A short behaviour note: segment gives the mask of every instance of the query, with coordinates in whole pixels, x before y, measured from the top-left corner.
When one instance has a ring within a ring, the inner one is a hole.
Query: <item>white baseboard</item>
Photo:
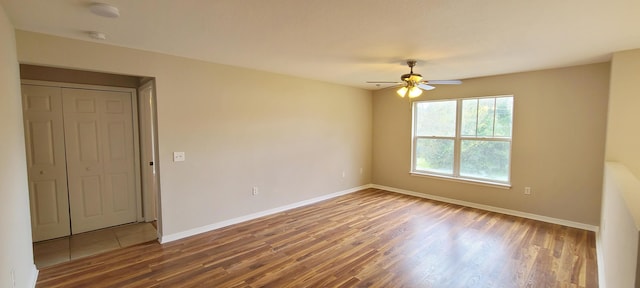
[[[499,213],[561,225],[585,230],[597,232],[599,228],[596,226],[572,221],[550,217],[508,209],[481,204],[428,194],[375,184],[364,185],[298,202],[283,206],[215,223],[172,234],[161,236],[159,237],[160,243],[165,243],[207,232],[224,227],[243,222],[304,206],[329,199],[348,194],[369,188],[374,188],[402,194],[448,203]]]
[[[224,227],[243,222],[266,216],[292,209],[304,206],[355,192],[372,187],[371,183],[365,185],[321,196],[306,200],[275,208],[223,221],[200,227],[195,228],[172,234],[159,237],[161,243],[166,243],[188,237],[207,232]]]
[[[32,267],[31,272],[30,282],[28,287],[33,287],[35,288],[36,286],[37,281],[38,277],[39,271],[35,265],[35,263]]]
[[[370,186],[374,188],[407,195],[429,199],[437,201],[459,205],[494,212],[531,219],[580,229],[591,231],[599,231],[597,226],[566,220],[550,217],[529,213],[481,204],[459,200],[438,196],[422,193],[391,187],[374,184]]]

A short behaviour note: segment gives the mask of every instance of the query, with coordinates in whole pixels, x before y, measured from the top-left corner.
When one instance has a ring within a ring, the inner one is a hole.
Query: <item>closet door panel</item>
[[[134,164],[133,119],[130,93],[79,89],[63,88],[63,99],[68,172],[72,232],[78,233],[132,222],[136,222],[136,208]]]
[[[63,113],[62,108],[61,88],[32,85],[21,85],[23,110],[28,173],[32,236],[34,242],[70,235],[69,213],[65,153]]]

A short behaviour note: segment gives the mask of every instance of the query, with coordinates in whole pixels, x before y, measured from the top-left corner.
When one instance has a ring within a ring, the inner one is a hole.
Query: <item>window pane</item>
[[[462,103],[461,131],[461,136],[471,136],[475,137],[476,135],[477,120],[478,100],[476,99],[470,99],[468,100],[463,100]]]
[[[512,129],[513,107],[513,97],[506,97],[502,98],[496,98],[495,135],[497,137],[511,137]]]
[[[509,180],[510,156],[510,142],[501,141],[461,140],[460,170],[460,175],[462,176],[492,180],[505,182]]]
[[[444,139],[417,139],[415,150],[415,168],[416,170],[447,174],[453,174],[454,146],[454,140]]]
[[[493,137],[494,119],[494,108],[495,98],[489,98],[485,99],[478,99],[478,122],[477,135],[480,136]]]
[[[416,132],[415,136],[436,136],[451,137],[455,136],[456,122],[456,101],[438,101],[436,102],[416,102]]]

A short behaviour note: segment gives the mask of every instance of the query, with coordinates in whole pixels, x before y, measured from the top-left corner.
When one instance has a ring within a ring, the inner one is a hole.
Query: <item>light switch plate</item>
[[[173,156],[174,162],[179,162],[184,161],[186,160],[185,156],[185,152],[173,152]]]

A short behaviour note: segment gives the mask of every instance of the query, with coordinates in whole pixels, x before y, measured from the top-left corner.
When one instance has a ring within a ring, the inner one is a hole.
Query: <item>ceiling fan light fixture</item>
[[[409,77],[409,81],[411,81],[416,82],[416,83],[421,81],[422,80],[422,76],[419,74],[413,74]]]
[[[426,91],[431,90],[436,88],[430,84],[460,84],[463,82],[460,80],[432,80],[428,81],[424,80],[421,74],[415,73],[413,72],[413,68],[416,64],[416,60],[409,59],[406,63],[410,68],[410,73],[405,74],[401,75],[400,80],[403,82],[391,81],[367,81],[367,83],[373,83],[379,87],[381,83],[385,84],[390,83],[395,84],[399,84],[404,85],[395,92],[402,98],[406,97],[411,98],[419,97],[423,92],[424,89]]]
[[[421,95],[423,91],[419,88],[415,86],[410,88],[408,94],[409,94],[409,98],[413,98],[417,97]]]
[[[396,91],[399,96],[404,98],[407,94],[407,92],[409,89],[405,86],[402,87]]]
[[[411,85],[407,86],[404,86],[400,88],[396,91],[399,96],[403,98],[406,96],[410,98],[414,98],[419,96],[424,92],[419,87]]]

